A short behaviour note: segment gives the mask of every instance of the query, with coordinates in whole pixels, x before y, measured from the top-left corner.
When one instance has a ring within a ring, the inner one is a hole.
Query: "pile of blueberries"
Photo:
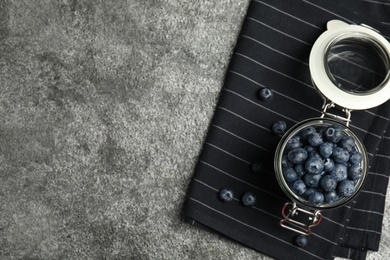
[[[362,154],[356,149],[356,145],[353,138],[344,134],[342,129],[334,125],[330,126],[306,127],[297,134],[288,140],[282,155],[282,170],[284,178],[291,190],[297,195],[310,202],[311,205],[318,206],[324,203],[332,203],[344,197],[349,197],[355,193],[355,186],[357,181],[363,177],[363,170],[361,166]]]

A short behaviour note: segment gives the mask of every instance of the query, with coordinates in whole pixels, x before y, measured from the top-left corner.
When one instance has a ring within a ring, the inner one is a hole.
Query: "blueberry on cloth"
[[[327,203],[332,203],[338,200],[339,198],[339,196],[336,190],[332,190],[332,191],[324,193],[324,202]]]
[[[302,141],[306,141],[308,136],[311,134],[315,133],[317,132],[315,128],[313,127],[306,127],[308,128],[304,128],[301,132],[300,134],[301,136]]]
[[[363,174],[363,170],[359,165],[355,164],[356,165],[352,165],[348,170],[348,177],[352,180],[357,180],[361,178],[362,178]]]
[[[286,128],[287,126],[285,122],[280,120],[276,122],[275,122],[272,127],[272,129],[275,134],[279,134],[282,135],[286,132]]]
[[[243,195],[242,200],[242,204],[246,206],[251,206],[255,204],[256,202],[256,196],[251,192],[247,192]]]
[[[337,185],[337,182],[334,177],[330,176],[331,175],[327,175],[323,177],[322,177],[320,181],[320,186],[322,189],[322,190],[327,192],[335,190]]]
[[[260,162],[256,161],[253,163],[252,162],[251,169],[252,171],[256,173],[260,173],[262,168],[262,166]]]
[[[326,140],[330,141],[328,142],[338,143],[343,136],[342,129],[335,127],[330,127],[325,131],[324,135]]]
[[[259,97],[260,99],[265,101],[270,99],[273,95],[273,94],[271,90],[267,88],[264,88],[260,90],[259,93]]]
[[[326,158],[330,157],[333,152],[333,143],[328,142],[324,142],[326,143],[321,144],[319,148],[319,154],[324,157]]]
[[[294,169],[290,167],[291,168],[287,168],[283,169],[283,173],[284,177],[287,182],[293,182],[298,179],[298,175]]]
[[[352,152],[355,148],[355,142],[353,138],[349,136],[343,136],[340,141],[339,145],[343,148],[349,152]]]
[[[349,159],[350,156],[348,151],[347,150],[340,147],[335,147],[333,150],[332,158],[335,162],[340,164],[342,163],[346,163]]]
[[[300,195],[302,195],[306,190],[306,186],[304,182],[301,180],[299,179],[295,181],[292,186],[292,190],[295,194]]]
[[[293,137],[288,140],[286,145],[285,148],[286,151],[289,151],[293,149],[300,148],[303,146],[302,141],[301,143],[300,138],[299,136],[295,136]]]
[[[323,159],[324,166],[324,170],[325,172],[329,172],[332,171],[335,165],[334,161],[333,160],[329,158],[324,158],[326,159]]]
[[[292,150],[288,153],[288,159],[295,164],[300,164],[304,162],[307,159],[308,155],[307,151],[305,149],[301,148],[297,148]]]
[[[287,155],[285,155],[282,157],[282,161],[281,163],[283,168],[287,168],[294,167],[294,164],[289,160]]]
[[[324,167],[324,165],[322,159],[318,157],[309,157],[306,162],[305,165],[306,172],[310,174],[315,174],[313,175],[319,174],[323,171]]]
[[[230,189],[224,188],[220,190],[219,194],[219,198],[223,201],[225,202],[229,202],[233,200],[233,193]]]
[[[344,181],[340,182],[337,188],[337,189],[339,196],[344,197],[348,197],[352,195],[355,191],[355,187],[352,181],[348,180],[342,180]]]
[[[303,178],[304,182],[306,186],[311,188],[315,188],[319,187],[319,184],[322,177],[321,175],[316,175],[306,174]]]
[[[321,205],[319,204],[323,203],[324,199],[324,195],[320,192],[316,192],[312,193],[309,197],[309,202],[313,205]]]
[[[295,244],[299,247],[304,247],[306,246],[308,242],[307,237],[303,235],[298,235],[300,236],[296,236],[294,240]]]
[[[356,151],[352,151],[351,154],[349,161],[350,163],[354,165],[355,164],[359,164],[362,160],[362,154],[360,152]]]
[[[342,164],[336,164],[334,168],[330,173],[330,176],[334,177],[337,182],[343,181],[343,180],[347,179],[348,175],[348,169],[346,165]]]

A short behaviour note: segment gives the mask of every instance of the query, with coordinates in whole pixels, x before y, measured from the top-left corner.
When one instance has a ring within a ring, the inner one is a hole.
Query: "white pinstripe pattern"
[[[383,216],[383,213],[378,212],[374,211],[361,209],[356,208],[352,209],[355,211],[359,211],[369,213],[375,214]]]
[[[267,152],[273,154],[273,152],[265,148],[254,143],[239,136],[221,127],[214,124],[212,124],[212,126],[221,130],[237,138],[250,144]]]
[[[265,3],[259,0],[255,0],[255,2],[260,3],[273,9],[283,14],[293,18],[312,27],[318,29],[322,31],[323,29],[315,25],[301,19],[291,14],[285,12],[271,5]]]
[[[367,232],[369,232],[381,235],[381,232],[378,232],[373,230],[358,228],[348,226],[345,228],[358,231]]]
[[[284,240],[277,237],[264,231],[243,222],[224,213],[213,208],[204,203],[201,202],[191,197],[189,197],[189,199],[202,205],[208,208],[213,211],[218,213],[239,223],[250,228],[255,230],[270,237],[280,241],[281,242],[287,245],[292,246],[294,246],[290,243],[285,241]],[[295,246],[293,247],[312,256],[316,258],[326,260],[318,256],[299,247],[295,247]]]
[[[229,155],[230,156],[235,158],[248,164],[252,164],[250,162],[243,159],[235,155],[234,155],[227,151],[219,147],[208,142],[206,142],[207,145],[212,146],[212,147],[221,151]]]
[[[386,3],[378,1],[368,0],[364,0],[362,1],[376,4],[386,5],[390,6],[390,3]]]
[[[388,179],[390,177],[384,174],[377,173],[373,172],[368,172],[368,174],[379,176],[380,176],[384,177]]]
[[[217,106],[217,108],[228,112],[228,113],[232,114],[237,117],[256,126],[260,128],[269,132],[273,132],[270,129],[256,123],[240,115],[239,115],[236,113],[226,108],[219,106]]]
[[[329,13],[337,17],[349,22],[349,23],[354,24],[354,22],[342,16],[331,11],[327,9],[312,3],[306,0],[301,0],[304,2],[310,5],[314,6],[319,9]]]
[[[261,191],[262,192],[266,193],[283,201],[286,201],[286,199],[274,194],[259,187],[245,181],[228,173],[227,172],[220,169],[219,168],[212,165],[202,160],[199,161],[209,167],[214,169],[221,173],[239,181],[251,187]]]
[[[291,38],[304,44],[310,46],[312,46],[312,44],[306,42],[300,39],[281,31],[266,24],[256,19],[251,17],[247,17],[247,19],[251,20],[262,25],[279,33],[286,36]]]
[[[277,112],[263,106],[249,99],[234,91],[229,89],[224,89],[224,91],[232,93],[237,96],[238,96],[243,99],[249,102],[266,110],[277,115],[295,123],[299,122],[298,121],[290,118]]]

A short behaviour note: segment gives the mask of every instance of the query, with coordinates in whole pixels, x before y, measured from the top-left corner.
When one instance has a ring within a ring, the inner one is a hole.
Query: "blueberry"
[[[348,170],[346,165],[342,164],[337,164],[333,167],[335,168],[330,172],[330,176],[331,176],[338,182],[342,181],[346,179],[347,179],[348,175]]]
[[[246,206],[251,206],[255,204],[256,202],[256,196],[251,192],[247,192],[243,195],[242,200],[242,204]]]
[[[328,158],[324,158],[323,160],[324,166],[324,171],[327,172],[328,172],[332,171],[335,165],[334,161],[332,159]]]
[[[273,94],[271,90],[267,88],[264,88],[260,90],[259,93],[259,97],[260,99],[265,101],[270,99],[273,95]]]
[[[276,134],[283,135],[286,131],[286,127],[287,127],[285,122],[280,120],[276,122],[275,122],[272,127],[273,132]]]
[[[348,180],[344,180],[338,185],[337,189],[339,196],[344,197],[348,197],[352,195],[355,191],[355,187],[352,181]]]
[[[306,172],[310,174],[319,174],[323,171],[324,167],[324,165],[321,158],[317,157],[309,157],[306,162],[305,165]]]
[[[340,141],[339,144],[339,146],[343,148],[349,152],[353,151],[354,149],[355,151],[355,142],[353,138],[349,136],[343,136]]]
[[[292,168],[285,168],[284,170],[283,168],[283,173],[284,177],[287,182],[293,182],[298,179],[298,175],[294,169]]]
[[[303,194],[306,190],[306,186],[304,182],[301,180],[299,179],[295,181],[292,186],[292,190],[295,194],[299,195]]]
[[[321,156],[317,150],[318,149],[316,149],[312,150],[310,153],[309,151],[309,156],[307,157],[314,157],[321,158]]]
[[[334,177],[330,176],[331,175],[327,175],[323,177],[322,177],[320,181],[320,186],[322,189],[322,190],[327,192],[335,190],[337,185],[337,182]]]
[[[362,160],[362,154],[360,152],[356,151],[352,151],[351,154],[349,161],[350,163],[354,165],[355,164],[360,164],[360,163]]]
[[[313,193],[318,191],[316,190],[318,189],[313,188],[307,188],[306,191],[301,195],[307,198]]]
[[[225,202],[229,202],[233,200],[233,193],[230,189],[224,188],[220,190],[219,194],[219,198],[223,201]]]
[[[309,145],[307,145],[303,148],[309,153],[316,150],[315,149],[315,148]]]
[[[308,136],[311,134],[315,133],[317,132],[315,128],[313,127],[306,127],[308,128],[304,128],[300,133],[302,142],[303,141],[306,141]]]
[[[322,177],[321,175],[316,175],[306,174],[303,178],[304,182],[306,186],[311,188],[315,188],[319,187],[319,184]]]
[[[335,127],[330,127],[325,131],[324,135],[326,140],[330,141],[328,142],[338,143],[343,136],[343,134],[342,129]]]
[[[333,149],[333,153],[332,156],[333,160],[337,163],[345,163],[349,160],[349,156],[350,156],[348,151],[340,147],[336,147]]]
[[[324,142],[326,143],[321,144],[319,148],[319,154],[324,157],[326,158],[330,157],[333,152],[333,144],[328,142]]]
[[[251,168],[252,171],[256,173],[260,173],[262,169],[262,164],[258,161],[254,161],[256,162],[252,163]]]
[[[304,165],[302,164],[298,164],[294,166],[294,168],[299,177],[301,177],[305,175],[306,173],[304,167]]]
[[[324,202],[328,203],[332,203],[338,200],[339,198],[339,196],[336,190],[332,190],[332,191],[324,193]]]
[[[294,167],[294,164],[289,160],[287,155],[285,155],[282,157],[282,161],[281,163],[283,168],[289,168]]]
[[[357,180],[361,178],[362,178],[363,174],[363,170],[359,165],[355,164],[356,165],[353,165],[349,168],[348,173],[348,177],[352,180]]]
[[[307,236],[301,235],[297,236],[296,236],[294,240],[295,244],[299,247],[305,247],[307,245],[308,241],[306,237]]]
[[[307,140],[309,144],[310,145],[314,147],[318,147],[319,146],[324,142],[323,139],[322,135],[318,133],[314,133],[310,134],[307,138]]]
[[[324,195],[320,192],[316,192],[312,193],[309,197],[309,202],[313,205],[321,205],[319,204],[323,203],[324,199]]]
[[[305,149],[301,148],[291,150],[288,154],[288,159],[295,164],[300,164],[304,162],[307,159],[308,155],[307,151]]]
[[[293,137],[288,140],[286,145],[285,148],[286,151],[289,151],[293,149],[300,148],[303,146],[302,141],[301,143],[300,138],[299,136],[295,136]]]

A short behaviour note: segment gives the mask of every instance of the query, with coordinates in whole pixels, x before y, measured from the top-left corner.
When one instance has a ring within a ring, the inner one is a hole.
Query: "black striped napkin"
[[[389,175],[388,170],[390,159],[390,133],[386,132],[389,126],[390,102],[368,111],[353,111],[351,127],[362,139],[368,151],[370,164],[368,179],[359,195],[349,204],[337,209],[323,212],[323,219],[320,225],[313,229],[313,234],[309,236],[309,245],[303,248],[296,247],[292,242],[296,234],[279,226],[282,207],[288,200],[277,183],[273,170],[274,151],[280,138],[270,131],[272,124],[278,120],[284,120],[289,127],[303,120],[320,115],[322,99],[311,84],[308,62],[311,47],[320,34],[325,30],[327,21],[337,19],[350,23],[367,24],[379,30],[388,40],[390,35],[390,1],[368,1],[346,0],[340,1],[318,0],[253,0],[249,8],[216,109],[188,194],[185,212],[187,222],[224,235],[245,245],[277,259],[331,259],[337,256],[354,259],[365,259],[366,250],[377,250],[379,245],[386,192]],[[245,191],[252,191],[257,197],[257,203],[251,207],[244,207],[239,201]],[[230,188],[234,193],[234,200],[229,203],[222,203],[218,198],[218,191],[222,188]],[[264,87],[273,89],[274,97],[268,101],[261,101],[256,94]],[[260,161],[264,167],[260,172],[255,172],[250,168],[255,161]]]

